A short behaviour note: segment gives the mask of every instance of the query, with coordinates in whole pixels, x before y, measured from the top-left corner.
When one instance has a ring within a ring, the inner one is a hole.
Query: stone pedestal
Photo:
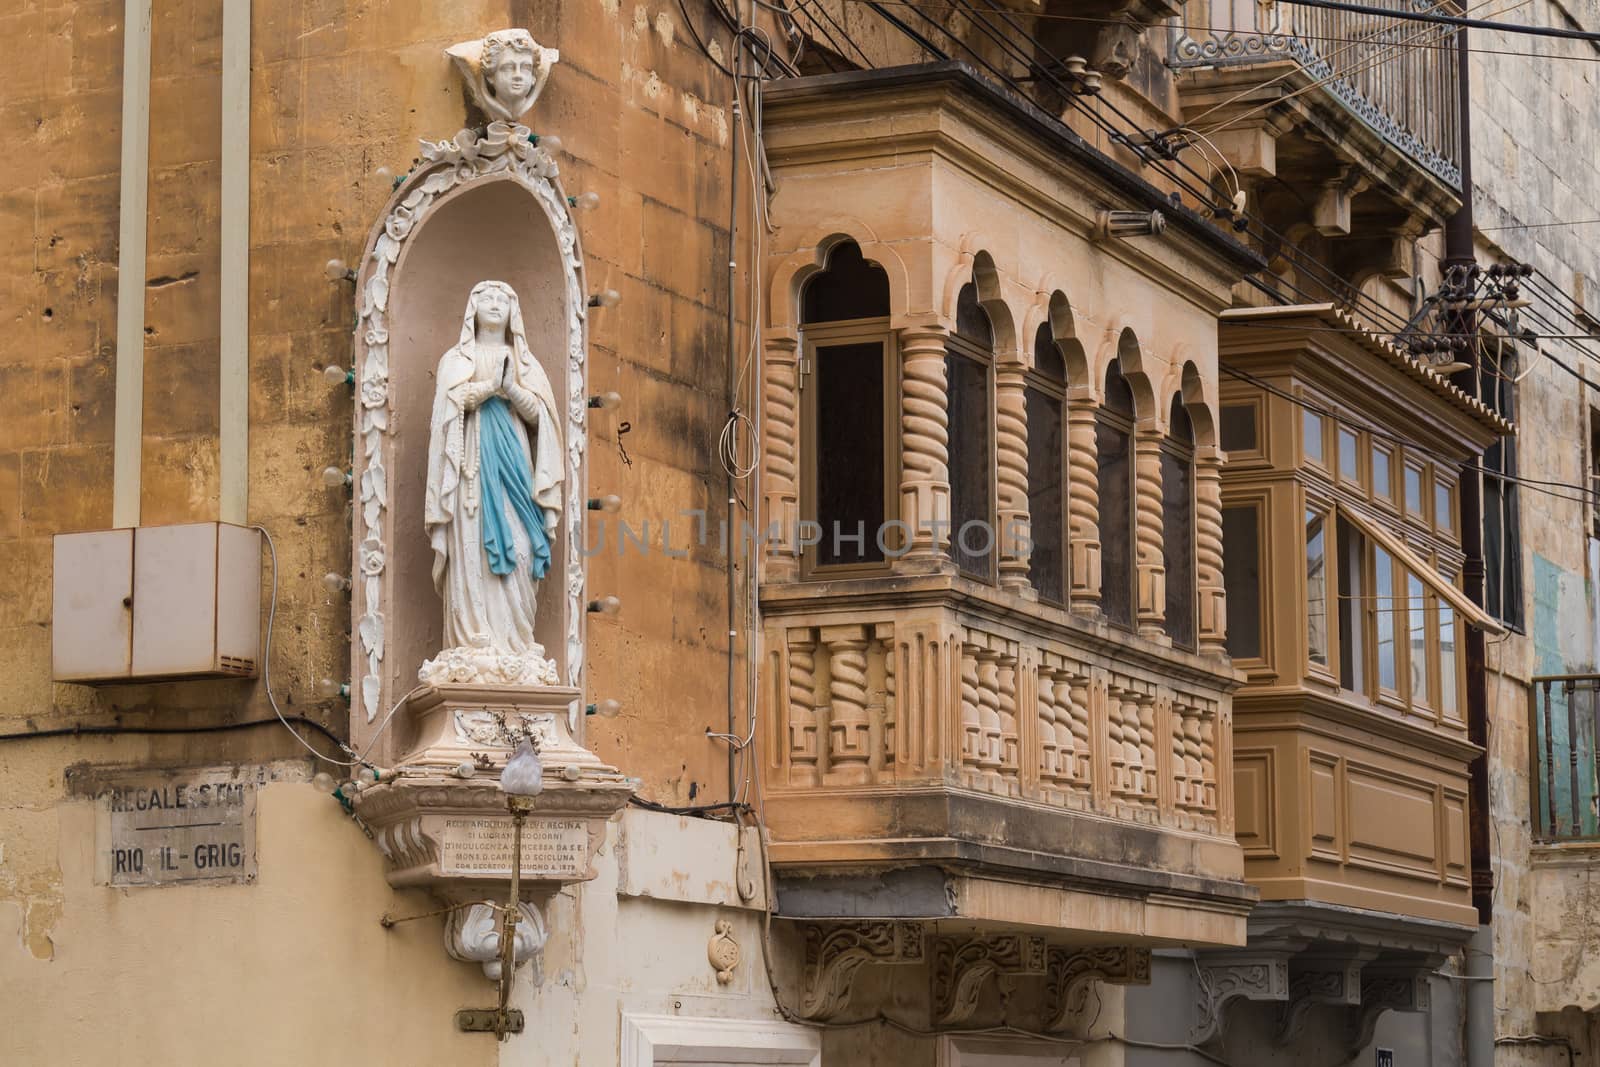
[[[391,774],[353,797],[354,813],[368,825],[389,864],[388,881],[397,888],[428,888],[451,903],[504,897],[511,877],[513,824],[506,796],[499,788],[499,774],[511,752],[510,736],[528,734],[535,740],[544,771],[544,790],[532,800],[523,831],[521,882],[528,897],[537,899],[560,886],[594,878],[593,858],[605,834],[605,824],[624,807],[637,785],[578,744],[568,727],[568,712],[581,697],[574,688],[461,685],[425,689],[404,711],[402,749],[408,753]]]

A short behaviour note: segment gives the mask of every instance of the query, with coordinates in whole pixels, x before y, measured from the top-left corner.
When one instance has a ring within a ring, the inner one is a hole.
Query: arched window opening
[[[993,515],[993,460],[992,430],[993,326],[979,301],[975,283],[968,282],[959,293],[957,308],[957,329],[947,343],[946,362],[949,427],[949,457],[952,555],[961,572],[984,581],[993,581],[998,538]]]
[[[1163,554],[1165,576],[1165,631],[1176,647],[1195,650],[1197,633],[1195,573],[1194,435],[1190,418],[1181,396],[1176,396],[1172,404],[1168,432],[1162,443],[1161,458],[1162,490]]]
[[[1112,360],[1105,378],[1105,399],[1097,415],[1096,435],[1101,555],[1101,608],[1108,621],[1131,630],[1134,619],[1135,590],[1134,521],[1134,488],[1135,466],[1133,454],[1134,407],[1132,390],[1122,373],[1120,360]]]
[[[884,527],[894,515],[894,497],[889,475],[893,468],[893,340],[889,330],[889,289],[886,271],[864,258],[858,244],[846,241],[831,250],[826,269],[808,280],[801,297],[804,342],[800,378],[804,422],[802,516],[819,524],[820,540],[807,551],[808,568],[846,566],[881,567],[885,561]]]
[[[1066,369],[1048,324],[1041,324],[1035,337],[1033,369],[1027,379],[1025,396],[1028,444],[1028,489],[1031,551],[1029,567],[1030,582],[1042,600],[1055,604],[1066,604],[1068,552],[1066,542],[1067,472],[1065,418]]]

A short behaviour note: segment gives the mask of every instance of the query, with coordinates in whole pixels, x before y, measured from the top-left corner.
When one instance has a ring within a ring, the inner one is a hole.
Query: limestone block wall
[[[350,364],[353,290],[322,273],[330,257],[354,262],[395,176],[405,172],[421,137],[447,138],[472,122],[444,48],[492,29],[520,25],[563,54],[531,124],[564,140],[561,164],[569,193],[600,193],[601,210],[580,216],[591,287],[621,291],[623,305],[593,315],[590,386],[625,397],[619,411],[592,413],[591,491],[624,499],[590,565],[590,590],[623,598],[623,612],[589,627],[591,698],[618,698],[623,714],[592,729],[591,747],[642,780],[641,795],[672,805],[725,799],[726,747],[703,734],[726,726],[723,556],[694,542],[685,509],[718,508],[725,496],[714,444],[725,415],[729,164],[733,141],[729,81],[689,40],[676,4],[581,0],[556,5],[504,0],[399,7],[360,0],[330,5],[254,0],[251,48],[249,519],[271,530],[280,560],[271,678],[282,709],[345,731],[345,705],[317,697],[316,680],[347,674],[349,607],[321,578],[349,567],[348,499],[323,487],[318,472],[350,461],[350,395],[321,372]],[[87,722],[180,727],[267,719],[271,714],[263,684],[198,682],[96,689],[50,682],[52,535],[110,526],[117,302],[142,299],[145,311],[141,511],[147,525],[218,517],[221,3],[209,0],[154,2],[147,276],[142,293],[117,290],[124,3],[90,1],[22,6],[0,17],[0,283],[6,328],[0,359],[0,734]],[[84,883],[80,850],[94,845],[87,801],[67,795],[62,768],[75,764],[174,767],[303,758],[295,741],[276,725],[218,734],[0,741],[0,991],[36,990],[65,1004],[107,1003],[150,1026],[260,994],[218,981],[140,992],[141,975],[239,966],[235,949],[213,960],[220,941],[304,945],[261,969],[261,986],[312,989],[311,1032],[362,1011],[332,994],[365,990],[370,970],[395,976],[377,1028],[360,1021],[325,1045],[329,1059],[366,1058],[393,1047],[435,1062],[488,1062],[493,1049],[459,1043],[448,1015],[425,1015],[432,1037],[412,1039],[412,1006],[462,1006],[463,966],[443,958],[436,929],[384,942],[375,916],[392,905],[375,848],[304,785],[268,788],[262,803],[261,884],[241,889],[110,890]],[[617,521],[648,532],[649,550],[619,554]],[[104,959],[111,933],[150,940],[146,951]],[[243,1022],[224,1026],[236,1047],[257,1033]],[[107,1035],[85,1034],[82,1059]]]
[[[1560,960],[1600,951],[1600,934],[1558,915],[1562,887],[1542,884],[1530,849],[1527,679],[1534,674],[1594,670],[1595,621],[1585,586],[1596,579],[1586,565],[1587,514],[1581,504],[1523,487],[1521,499],[1527,632],[1489,643],[1490,775],[1495,870],[1496,1031],[1501,1037],[1538,1033],[1584,1038],[1582,1019],[1537,1014],[1537,1007],[1563,998]],[[1586,276],[1590,311],[1598,304],[1593,280],[1600,272],[1597,227],[1557,225],[1600,217],[1600,161],[1588,132],[1600,121],[1600,72],[1591,61],[1538,60],[1483,52],[1473,56],[1473,162],[1476,218],[1482,247],[1533,263],[1570,295],[1575,271]],[[1521,476],[1573,484],[1586,482],[1588,421],[1595,395],[1572,376],[1546,363],[1518,386]],[[1516,14],[1517,22],[1597,30],[1600,14],[1592,3],[1540,0]],[[1533,49],[1526,38],[1473,30],[1472,48],[1532,51],[1592,61],[1593,47],[1550,40]],[[1546,1064],[1561,1050],[1504,1044],[1496,1049],[1496,1064]],[[1553,340],[1548,348],[1594,382],[1597,365],[1570,344]],[[1575,325],[1541,307],[1546,332],[1576,332]],[[1576,931],[1584,943],[1559,945],[1541,933],[1559,929],[1568,941]]]

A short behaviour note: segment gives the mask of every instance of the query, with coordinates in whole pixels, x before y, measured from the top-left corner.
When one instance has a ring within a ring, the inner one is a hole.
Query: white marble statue
[[[448,50],[475,101],[492,121],[517,123],[533,104],[543,89],[552,67],[559,60],[559,51],[539,46],[525,29],[510,29],[493,32],[481,39],[459,43]]]
[[[506,282],[484,281],[474,287],[465,308],[459,342],[443,355],[438,366],[430,436],[424,522],[433,550],[433,582],[443,601],[443,651],[421,667],[420,681],[557,685],[557,672],[534,637],[538,588],[554,561],[553,542],[562,507],[563,455],[559,410],[548,376],[528,347],[517,294]]]

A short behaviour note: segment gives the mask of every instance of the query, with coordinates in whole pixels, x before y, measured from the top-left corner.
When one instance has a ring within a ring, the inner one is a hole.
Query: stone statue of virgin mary
[[[424,521],[433,551],[432,580],[443,601],[443,651],[419,670],[420,681],[558,685],[556,670],[534,637],[538,587],[552,565],[552,543],[561,512],[563,471],[560,411],[548,376],[528,347],[518,297],[509,284],[485,280],[474,287],[467,302],[458,343],[443,355],[438,366],[430,436]]]

